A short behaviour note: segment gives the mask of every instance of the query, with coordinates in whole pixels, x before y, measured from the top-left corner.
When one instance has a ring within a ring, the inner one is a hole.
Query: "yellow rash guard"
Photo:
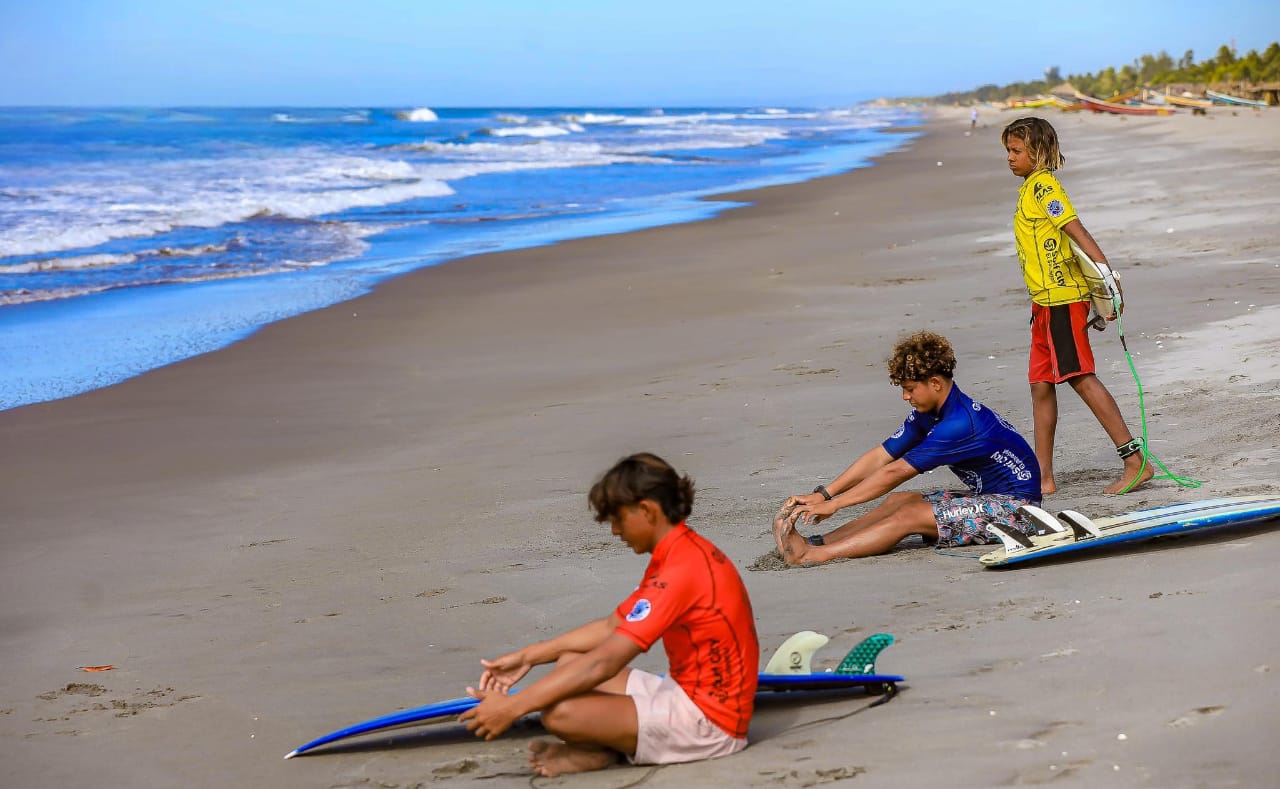
[[[1016,246],[1025,282],[1032,300],[1039,305],[1050,306],[1088,300],[1089,290],[1074,256],[1067,236],[1062,227],[1079,217],[1058,180],[1049,170],[1041,169],[1028,176],[1020,188],[1013,221]]]

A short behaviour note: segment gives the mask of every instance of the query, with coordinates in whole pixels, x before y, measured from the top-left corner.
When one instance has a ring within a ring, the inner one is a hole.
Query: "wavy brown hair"
[[[602,523],[617,515],[623,507],[633,506],[646,499],[651,500],[659,505],[667,519],[674,525],[685,521],[691,512],[695,494],[694,482],[690,477],[679,475],[671,465],[658,456],[648,452],[634,454],[619,461],[594,484],[589,493],[589,503],[594,512],[595,520]]]
[[[1053,171],[1065,165],[1065,156],[1061,153],[1055,129],[1048,121],[1038,117],[1023,117],[1010,122],[1002,132],[1001,141],[1006,146],[1011,137],[1023,141],[1036,170],[1045,169]]]
[[[902,386],[909,381],[924,381],[935,374],[951,381],[956,363],[954,351],[949,341],[937,333],[920,331],[901,338],[894,347],[892,354],[886,361],[890,380],[894,386]]]

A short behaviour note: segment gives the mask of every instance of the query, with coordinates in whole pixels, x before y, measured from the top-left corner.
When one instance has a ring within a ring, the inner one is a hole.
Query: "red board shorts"
[[[636,753],[629,759],[635,764],[665,764],[704,760],[730,755],[744,749],[747,744],[746,738],[735,738],[710,722],[697,706],[673,679],[632,668],[627,681],[626,694],[631,697],[636,706],[638,725]]]
[[[1032,303],[1031,340],[1028,374],[1029,383],[1061,383],[1075,377],[1095,373],[1095,364],[1087,332],[1090,306],[1088,300],[1061,305],[1047,306]]]

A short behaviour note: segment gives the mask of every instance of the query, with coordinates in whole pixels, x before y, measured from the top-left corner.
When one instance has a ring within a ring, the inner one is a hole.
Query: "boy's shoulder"
[[[1054,173],[1047,169],[1040,169],[1028,176],[1024,185],[1024,191],[1029,193],[1036,202],[1042,202],[1050,196],[1056,194],[1060,196],[1066,192]]]

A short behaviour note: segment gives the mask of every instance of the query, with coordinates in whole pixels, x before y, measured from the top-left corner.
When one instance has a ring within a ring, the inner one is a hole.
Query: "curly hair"
[[[948,339],[932,332],[920,331],[910,335],[901,337],[894,347],[892,354],[886,361],[890,380],[894,386],[902,386],[909,381],[923,381],[936,374],[950,381],[957,361],[953,349]]]
[[[1065,156],[1061,153],[1055,129],[1048,121],[1038,117],[1023,117],[1010,122],[1002,132],[1001,141],[1006,147],[1010,137],[1023,141],[1035,169],[1046,169],[1053,171],[1065,165]]]
[[[619,461],[594,484],[589,493],[589,503],[594,512],[595,520],[602,523],[617,515],[623,507],[636,505],[643,500],[652,500],[660,506],[667,519],[674,525],[685,521],[691,512],[695,494],[694,482],[690,477],[680,475],[662,458],[648,452],[634,454]]]

